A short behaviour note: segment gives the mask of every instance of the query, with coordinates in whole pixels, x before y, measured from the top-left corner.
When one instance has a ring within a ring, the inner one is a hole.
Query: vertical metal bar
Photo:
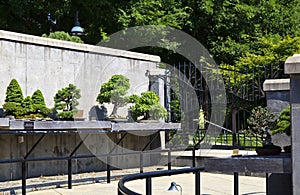
[[[168,151],[168,170],[171,170],[171,148],[173,147],[170,147]]]
[[[107,166],[107,183],[110,183],[111,181],[111,175],[110,168],[111,170],[110,163],[110,156],[107,156],[107,164],[106,162]]]
[[[201,192],[200,187],[201,187],[200,182],[200,171],[196,171],[195,174],[195,195],[200,195],[200,190]]]
[[[72,158],[68,159],[68,189],[72,189],[72,159],[70,159]]]
[[[195,150],[195,146],[194,146],[192,151],[192,155],[193,159],[192,166],[195,167],[196,165],[196,161]]]
[[[149,178],[146,178],[146,195],[152,195],[152,184],[151,177],[147,177]]]
[[[239,183],[238,172],[234,172],[234,195],[239,195]]]
[[[143,173],[143,152],[141,152],[140,155],[140,173]]]
[[[26,174],[27,170],[27,163],[28,162],[24,161],[22,163],[22,195],[26,195],[26,182],[27,172]]]
[[[266,173],[266,195],[269,195],[269,175],[270,174]]]

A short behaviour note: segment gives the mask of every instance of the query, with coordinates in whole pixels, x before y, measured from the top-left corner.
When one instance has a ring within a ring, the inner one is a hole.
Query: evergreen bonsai
[[[290,113],[290,107],[289,107],[282,110],[279,117],[276,121],[276,125],[274,129],[272,129],[272,134],[275,134],[284,133],[289,136],[290,136],[291,132],[291,127],[290,123],[291,118]]]
[[[108,103],[112,103],[114,106],[111,115],[108,117],[113,118],[120,118],[120,117],[117,113],[118,108],[124,106],[127,102],[128,104],[129,99],[126,95],[128,90],[130,87],[129,79],[126,77],[122,75],[113,75],[110,79],[101,86],[100,91],[97,97],[97,102],[99,102],[99,104]]]
[[[144,120],[148,120],[150,119],[157,120],[161,118],[166,118],[168,115],[167,111],[164,107],[160,105],[160,99],[157,95],[157,94],[152,91],[148,91],[141,93],[141,96],[134,94],[130,96],[130,99],[133,104],[133,106],[131,106],[131,117],[136,121],[139,117],[143,117],[140,119]]]
[[[42,93],[38,88],[33,94],[31,98],[32,102],[32,106],[33,112],[32,110],[33,114],[34,114],[39,117],[47,117],[47,115],[51,113],[51,109],[47,108],[46,105],[43,94]]]
[[[66,87],[61,89],[55,94],[54,99],[55,104],[54,107],[57,110],[62,111],[57,114],[57,116],[58,118],[63,119],[72,119],[77,112],[76,106],[80,105],[79,104],[78,100],[79,100],[81,96],[80,93],[80,89],[77,89],[76,85],[70,84]]]
[[[21,115],[25,114],[25,111],[22,106],[23,106],[24,99],[22,90],[19,84],[16,79],[12,79],[7,88],[6,93],[5,103],[3,105],[6,115],[12,115],[16,117],[23,116]]]

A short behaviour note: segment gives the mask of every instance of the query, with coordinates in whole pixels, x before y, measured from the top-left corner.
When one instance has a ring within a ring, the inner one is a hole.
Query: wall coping
[[[300,74],[300,54],[294,54],[294,55],[288,58],[285,63],[284,70],[285,74]]]
[[[22,42],[36,45],[40,45],[50,47],[54,47],[63,49],[80,51],[85,52],[90,52],[98,54],[108,55],[127,58],[142,60],[156,62],[160,62],[161,60],[159,56],[152,55],[134,52],[123,50],[116,49],[105,47],[91,45],[87,44],[83,44],[67,41],[58,40],[54,39],[41,37],[19,33],[0,30],[0,40],[9,40],[18,42]]]
[[[264,81],[263,86],[263,90],[266,91],[283,91],[290,90],[290,79],[268,79]]]

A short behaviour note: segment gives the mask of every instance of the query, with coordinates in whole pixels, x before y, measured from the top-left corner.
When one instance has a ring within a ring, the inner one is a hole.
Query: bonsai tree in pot
[[[31,98],[32,102],[32,105],[33,113],[35,116],[36,117],[46,118],[51,112],[51,109],[47,108],[46,105],[44,97],[42,93],[38,88],[33,94]]]
[[[55,104],[54,105],[54,109],[58,110],[59,111],[56,116],[58,117],[58,119],[70,120],[74,118],[74,116],[77,112],[77,110],[76,106],[80,105],[79,104],[78,100],[81,98],[80,91],[74,84],[70,84],[66,87],[61,89],[55,94],[54,99]]]
[[[99,104],[107,103],[111,103],[114,105],[113,108],[112,112],[109,117],[110,118],[126,118],[121,116],[117,113],[119,107],[121,107],[125,105],[129,102],[129,98],[126,94],[130,87],[129,79],[123,75],[120,75],[116,74],[118,75],[113,75],[110,79],[101,86],[100,91],[97,97],[97,102],[99,102]]]
[[[164,107],[160,105],[160,98],[152,91],[148,91],[141,93],[141,96],[134,94],[130,96],[130,100],[133,105],[130,109],[132,119],[135,120],[139,120],[137,119],[144,120],[157,120],[162,118],[166,118],[168,115],[167,111]]]
[[[271,110],[268,109],[264,107],[258,106],[253,109],[250,116],[247,120],[248,126],[247,132],[256,136],[260,137],[262,141],[262,149],[258,148],[257,147],[256,152],[260,155],[273,155],[278,154],[282,151],[280,146],[276,146],[272,143],[271,136],[270,132],[273,128],[275,124],[275,117]]]
[[[13,116],[17,118],[25,114],[25,110],[23,109],[23,105],[24,99],[22,90],[17,80],[16,79],[12,79],[7,88],[6,93],[5,104],[4,102],[3,107],[7,116]]]

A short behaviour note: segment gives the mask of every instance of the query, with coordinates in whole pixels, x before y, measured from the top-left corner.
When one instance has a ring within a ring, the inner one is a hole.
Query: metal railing
[[[157,177],[168,176],[181,174],[190,173],[194,173],[195,175],[195,195],[199,195],[200,193],[200,172],[205,170],[204,166],[197,166],[199,167],[183,168],[184,169],[170,170],[160,171],[144,173],[128,175],[121,179],[118,184],[118,195],[142,195],[138,193],[131,190],[124,186],[126,182],[141,179],[145,179],[146,181],[146,195],[152,195],[152,178]]]

